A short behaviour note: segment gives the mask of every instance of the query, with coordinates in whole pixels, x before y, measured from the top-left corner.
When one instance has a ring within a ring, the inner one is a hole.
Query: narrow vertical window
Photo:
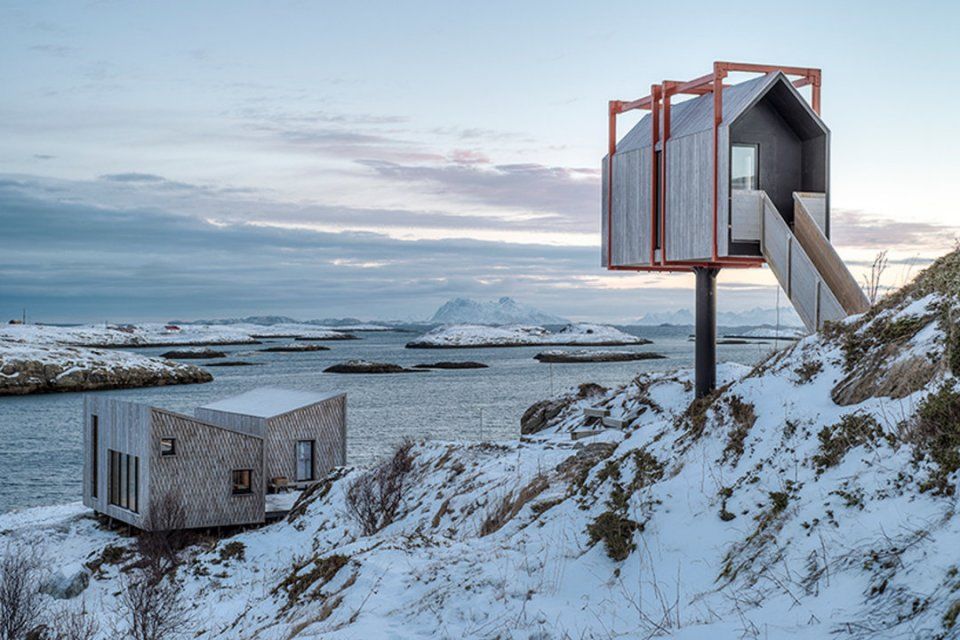
[[[310,481],[314,480],[314,456],[315,444],[313,440],[302,440],[297,442],[296,449],[296,481]]]
[[[733,144],[731,154],[731,186],[733,190],[759,190],[758,174],[759,146],[755,144]]]
[[[92,498],[98,498],[98,477],[99,465],[98,454],[99,434],[98,415],[91,415],[91,457],[90,494]]]
[[[139,482],[140,476],[139,457],[114,451],[108,449],[109,461],[108,499],[109,504],[127,509],[134,512],[139,512]]]

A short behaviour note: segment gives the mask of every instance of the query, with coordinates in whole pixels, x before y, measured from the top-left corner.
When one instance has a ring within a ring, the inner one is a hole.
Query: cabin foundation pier
[[[695,340],[695,388],[696,398],[702,398],[713,392],[716,386],[716,281],[719,268],[695,267],[694,271],[696,279]]]

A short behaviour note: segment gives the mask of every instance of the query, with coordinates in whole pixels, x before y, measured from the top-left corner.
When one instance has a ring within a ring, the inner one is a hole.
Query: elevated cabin
[[[106,396],[87,396],[84,401],[84,504],[98,512],[141,529],[196,528],[263,523],[269,510],[268,491],[294,486],[303,487],[320,479],[332,468],[346,463],[346,395],[327,395],[291,390],[261,388],[198,408],[192,416]]]
[[[610,270],[670,271],[715,270],[769,265],[810,331],[818,329],[825,322],[866,310],[869,303],[830,243],[830,131],[819,115],[819,70],[716,62],[713,74],[686,83],[668,82],[654,86],[650,96],[632,103],[611,102],[610,153],[603,159],[602,265]],[[636,107],[651,111],[620,139],[616,139],[616,115]],[[763,74],[732,86],[721,83],[729,71],[751,71]],[[814,106],[805,101],[796,85],[814,84]],[[682,93],[694,96],[672,104]],[[787,74],[802,76],[799,81],[791,81]]]

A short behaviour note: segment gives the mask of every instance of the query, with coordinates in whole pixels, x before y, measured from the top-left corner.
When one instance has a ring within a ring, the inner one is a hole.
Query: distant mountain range
[[[463,298],[456,298],[445,303],[434,313],[428,322],[438,324],[476,324],[493,325],[516,324],[568,324],[569,320],[517,302],[508,296],[495,301],[480,301]]]
[[[717,325],[732,326],[749,326],[766,325],[775,326],[778,322],[776,309],[757,307],[749,310],[737,312],[717,312]],[[669,312],[653,312],[645,314],[633,323],[637,325],[660,325],[664,324],[677,325],[693,325],[695,320],[693,312],[688,309],[681,309]],[[802,322],[794,310],[790,307],[781,307],[779,311],[779,325],[784,326],[803,326]]]

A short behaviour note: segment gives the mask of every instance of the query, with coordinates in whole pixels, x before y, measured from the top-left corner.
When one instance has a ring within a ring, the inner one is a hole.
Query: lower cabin
[[[144,530],[188,529],[264,523],[268,513],[268,492],[309,486],[346,461],[346,394],[329,395],[272,388],[260,388],[198,408],[192,416],[111,397],[87,396],[84,401],[84,466],[83,503],[97,512]]]

